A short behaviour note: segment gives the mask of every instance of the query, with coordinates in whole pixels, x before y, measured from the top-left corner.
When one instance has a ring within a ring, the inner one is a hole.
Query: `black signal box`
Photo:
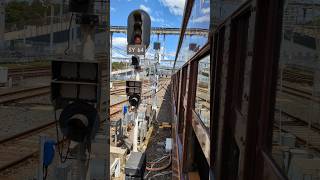
[[[64,104],[68,104],[67,102],[79,100],[95,103],[98,101],[98,97],[100,86],[99,73],[100,75],[100,66],[98,61],[87,61],[65,60],[52,60],[52,69],[51,92],[51,99],[55,106],[63,108]]]
[[[136,94],[141,95],[142,89],[142,82],[140,81],[126,81],[126,94],[129,96]]]

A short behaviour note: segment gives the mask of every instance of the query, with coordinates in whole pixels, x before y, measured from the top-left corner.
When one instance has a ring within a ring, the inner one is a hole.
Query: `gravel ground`
[[[49,93],[48,95],[39,96],[31,98],[26,99],[18,102],[18,106],[19,104],[24,105],[33,104],[44,105],[50,105],[52,104],[51,101]]]
[[[35,180],[34,177],[36,177],[36,173],[38,173],[34,170],[37,169],[36,164],[38,164],[38,160],[36,158],[30,159],[29,160],[23,163],[16,167],[12,168],[11,169],[1,173],[0,176],[0,180]]]
[[[36,77],[24,79],[19,82],[12,87],[13,88],[4,87],[0,87],[0,94],[4,93],[9,92],[20,90],[27,88],[29,88],[43,86],[49,85],[51,81],[51,77],[47,77],[45,76],[43,77]]]
[[[121,96],[115,95],[111,95],[110,99],[110,103],[111,105],[116,103],[127,99],[126,95],[119,95]]]
[[[43,96],[27,99],[17,103],[11,104],[7,106],[0,106],[0,118],[1,122],[0,131],[0,140],[11,136],[28,130],[43,124],[50,122],[54,119],[53,114],[52,107],[49,105],[50,103],[49,95]],[[33,179],[36,173],[35,169],[37,162],[37,158],[33,158],[16,167],[11,169],[1,174],[0,175],[0,180],[28,180]],[[37,77],[33,78],[24,79],[16,84],[16,81],[12,88],[0,87],[0,93],[3,93],[15,91],[27,88],[49,85],[50,77]],[[36,104],[48,104],[46,106]]]
[[[0,139],[3,139],[24,131],[31,129],[40,125],[42,125],[52,121],[54,119],[52,109],[50,106],[44,107],[46,106],[38,106],[40,107],[34,106],[33,107],[27,106],[20,107],[14,106],[0,106],[0,117],[1,121],[0,132]]]

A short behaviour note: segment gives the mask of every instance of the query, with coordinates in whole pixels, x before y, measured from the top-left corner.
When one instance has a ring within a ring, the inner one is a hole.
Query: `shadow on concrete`
[[[167,87],[166,91],[162,100],[163,101],[159,109],[159,112],[157,118],[158,123],[161,124],[162,122],[166,122],[171,123],[172,121],[172,109],[171,94],[171,90],[170,92],[171,86],[171,82]]]

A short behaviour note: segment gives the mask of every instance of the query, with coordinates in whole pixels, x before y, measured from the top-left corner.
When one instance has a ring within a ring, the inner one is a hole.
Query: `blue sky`
[[[118,26],[126,26],[127,22],[127,18],[130,13],[134,10],[138,9],[142,9],[149,13],[151,20],[151,27],[175,27],[180,28],[181,25],[183,12],[184,8],[185,0],[111,0],[110,11],[111,9],[111,25]],[[167,36],[166,34],[165,42],[163,36],[158,37],[161,43],[163,51],[165,54],[165,59],[174,59],[174,57],[178,42],[178,35],[172,36],[174,35]],[[126,44],[126,36],[122,34],[113,34],[113,46],[115,47],[113,51],[113,56],[126,56],[125,51],[121,52],[121,49],[125,50]],[[152,49],[153,42],[158,40],[157,35],[152,35],[149,49]],[[151,59],[153,51],[149,50],[148,54]]]
[[[151,17],[152,22],[152,26],[157,27],[167,27],[165,26],[174,27],[180,27],[185,1],[183,0],[112,0],[110,10],[111,8],[111,25],[126,25],[128,16],[130,12],[136,9],[142,9],[149,13]]]

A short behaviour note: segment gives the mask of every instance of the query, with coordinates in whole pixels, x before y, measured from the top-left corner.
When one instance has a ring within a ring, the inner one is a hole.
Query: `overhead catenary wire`
[[[54,109],[54,119],[56,123],[55,122],[56,127],[56,131],[57,145],[56,145],[57,147],[60,160],[61,163],[67,162],[66,161],[68,158],[68,156],[70,152],[70,144],[71,144],[70,140],[69,140],[66,153],[64,157],[63,155],[64,143],[65,139],[64,135],[60,141],[59,131],[58,122],[59,124],[57,117],[56,111],[58,110]],[[60,145],[61,142],[61,147]]]
[[[72,13],[70,18],[68,30],[68,41],[67,45],[68,43],[67,47],[64,52],[66,56],[68,53],[69,48],[70,50],[70,32],[73,18],[74,14]]]

